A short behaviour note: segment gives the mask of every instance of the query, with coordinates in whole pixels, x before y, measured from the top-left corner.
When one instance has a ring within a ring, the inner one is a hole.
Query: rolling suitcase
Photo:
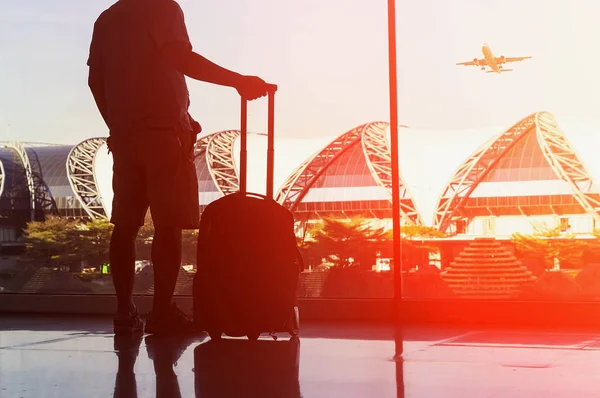
[[[241,116],[240,188],[238,192],[227,195],[209,204],[202,213],[198,234],[197,271],[194,279],[193,306],[194,320],[198,328],[209,333],[212,339],[218,339],[224,334],[234,337],[246,336],[250,339],[256,339],[263,333],[273,334],[280,332],[288,332],[295,337],[299,331],[299,315],[296,292],[299,275],[303,266],[294,231],[294,219],[292,213],[273,199],[274,149],[274,97],[276,86],[268,93],[268,125],[267,180],[266,196],[247,192],[247,101],[242,99]]]

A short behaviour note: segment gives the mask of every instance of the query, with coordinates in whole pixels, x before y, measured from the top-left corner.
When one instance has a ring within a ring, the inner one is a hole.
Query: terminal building
[[[597,154],[600,140],[589,127],[563,123],[549,112],[538,112],[516,121],[513,125],[456,131],[438,131],[400,127],[399,162],[401,177],[401,215],[403,224],[431,226],[458,240],[485,235],[507,240],[514,232],[531,233],[539,227],[554,228],[584,236],[592,234],[600,225],[600,158]],[[339,134],[316,138],[276,138],[275,198],[293,212],[299,225],[326,217],[341,218],[364,217],[380,225],[391,226],[391,166],[389,126],[386,122],[369,122]],[[90,138],[74,146],[12,142],[0,142],[0,242],[17,241],[27,221],[41,220],[50,215],[87,219],[109,217],[112,199],[112,161],[104,138]],[[201,209],[217,198],[236,191],[239,185],[239,131],[227,130],[200,136],[196,146],[196,161]],[[248,136],[249,173],[248,190],[265,193],[266,139],[265,134],[253,133]]]

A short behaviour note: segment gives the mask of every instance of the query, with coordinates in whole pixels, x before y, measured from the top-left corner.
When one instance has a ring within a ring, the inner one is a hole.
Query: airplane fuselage
[[[487,65],[495,72],[500,74],[501,72],[500,68],[496,62],[495,56],[493,55],[492,51],[488,45],[484,45],[483,47],[482,45],[482,52],[486,61]]]

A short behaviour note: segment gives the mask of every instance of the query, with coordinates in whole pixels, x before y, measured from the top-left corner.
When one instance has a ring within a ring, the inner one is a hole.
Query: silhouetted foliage
[[[22,259],[40,266],[69,266],[76,270],[84,260],[91,266],[98,266],[109,262],[109,248],[113,226],[107,219],[99,219],[88,222],[79,221],[57,217],[49,217],[46,221],[30,222],[24,231],[26,246],[26,251]],[[136,242],[137,260],[151,260],[151,246],[154,228],[149,212],[144,226],[140,228]],[[182,257],[184,263],[196,263],[197,230],[185,230],[182,234]]]
[[[151,261],[151,246],[155,230],[150,211],[147,212],[144,226],[140,228],[136,242],[136,259]],[[182,262],[186,264],[196,264],[197,260],[197,244],[198,234],[197,230],[182,230]]]
[[[48,217],[45,222],[29,222],[24,232],[27,249],[22,259],[33,262],[40,266],[61,266],[78,267],[84,260],[92,264],[98,265],[108,261],[109,242],[112,231],[112,225],[106,220],[95,220],[87,223],[56,217]]]
[[[542,253],[539,254],[535,253],[530,253],[525,256],[521,257],[520,260],[523,266],[527,267],[527,268],[533,275],[533,276],[537,277],[546,272],[546,267],[544,258]]]
[[[362,270],[357,267],[349,267],[345,268],[335,267],[326,273],[327,275],[321,295],[322,298],[389,298],[393,297],[393,274],[390,272],[378,272]]]
[[[356,218],[349,221],[344,221],[332,219],[324,219],[312,226],[308,232],[306,240],[300,240],[301,247],[308,261],[318,261],[323,258],[340,267],[347,267],[352,263],[348,260],[352,258],[365,270],[370,269],[374,263],[378,252],[384,258],[393,256],[393,237],[392,230],[386,230],[382,228],[373,228],[365,218]],[[402,260],[412,267],[416,259],[412,257],[420,251],[429,251],[438,250],[435,246],[428,244],[426,239],[439,238],[447,236],[431,227],[407,225],[402,227],[402,244],[405,250],[405,258]]]
[[[586,297],[584,298],[596,300],[600,297],[600,264],[595,263],[593,264],[588,264],[575,278],[575,280],[581,288],[583,295]]]
[[[543,261],[544,267],[549,270],[553,268],[554,264],[554,258],[557,258],[562,268],[582,268],[584,254],[590,247],[590,243],[583,240],[575,239],[575,236],[571,234],[562,234],[559,228],[547,229],[549,228],[539,228],[532,234],[524,234],[516,233],[512,235],[511,240],[515,245],[517,252],[521,254],[521,257],[528,257],[539,262]]]
[[[446,298],[455,297],[454,293],[443,279],[440,270],[436,267],[432,265],[426,265],[422,266],[419,266],[418,270],[405,274],[404,279],[404,287],[403,292],[405,297],[414,298]]]
[[[523,287],[522,291],[518,299],[533,300],[546,300],[550,301],[557,300],[575,300],[583,298],[583,292],[579,284],[568,274],[564,272],[544,272],[535,282]]]
[[[383,228],[374,228],[368,225],[364,219],[355,219],[348,221],[343,221],[332,219],[324,219],[312,227],[309,232],[310,240],[305,241],[302,248],[307,258],[318,259],[324,258],[339,267],[346,267],[351,265],[351,258],[365,268],[369,268],[374,263],[377,251],[380,251],[390,244],[386,233]]]

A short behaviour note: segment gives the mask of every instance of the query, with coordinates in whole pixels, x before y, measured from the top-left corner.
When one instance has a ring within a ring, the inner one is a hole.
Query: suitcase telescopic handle
[[[268,124],[267,167],[267,179],[266,196],[272,200],[274,196],[274,97],[277,90],[278,86],[274,84],[268,84]],[[248,99],[241,97],[241,104],[240,151],[240,168],[239,191],[243,193],[247,193],[247,117],[248,113],[247,111]]]

